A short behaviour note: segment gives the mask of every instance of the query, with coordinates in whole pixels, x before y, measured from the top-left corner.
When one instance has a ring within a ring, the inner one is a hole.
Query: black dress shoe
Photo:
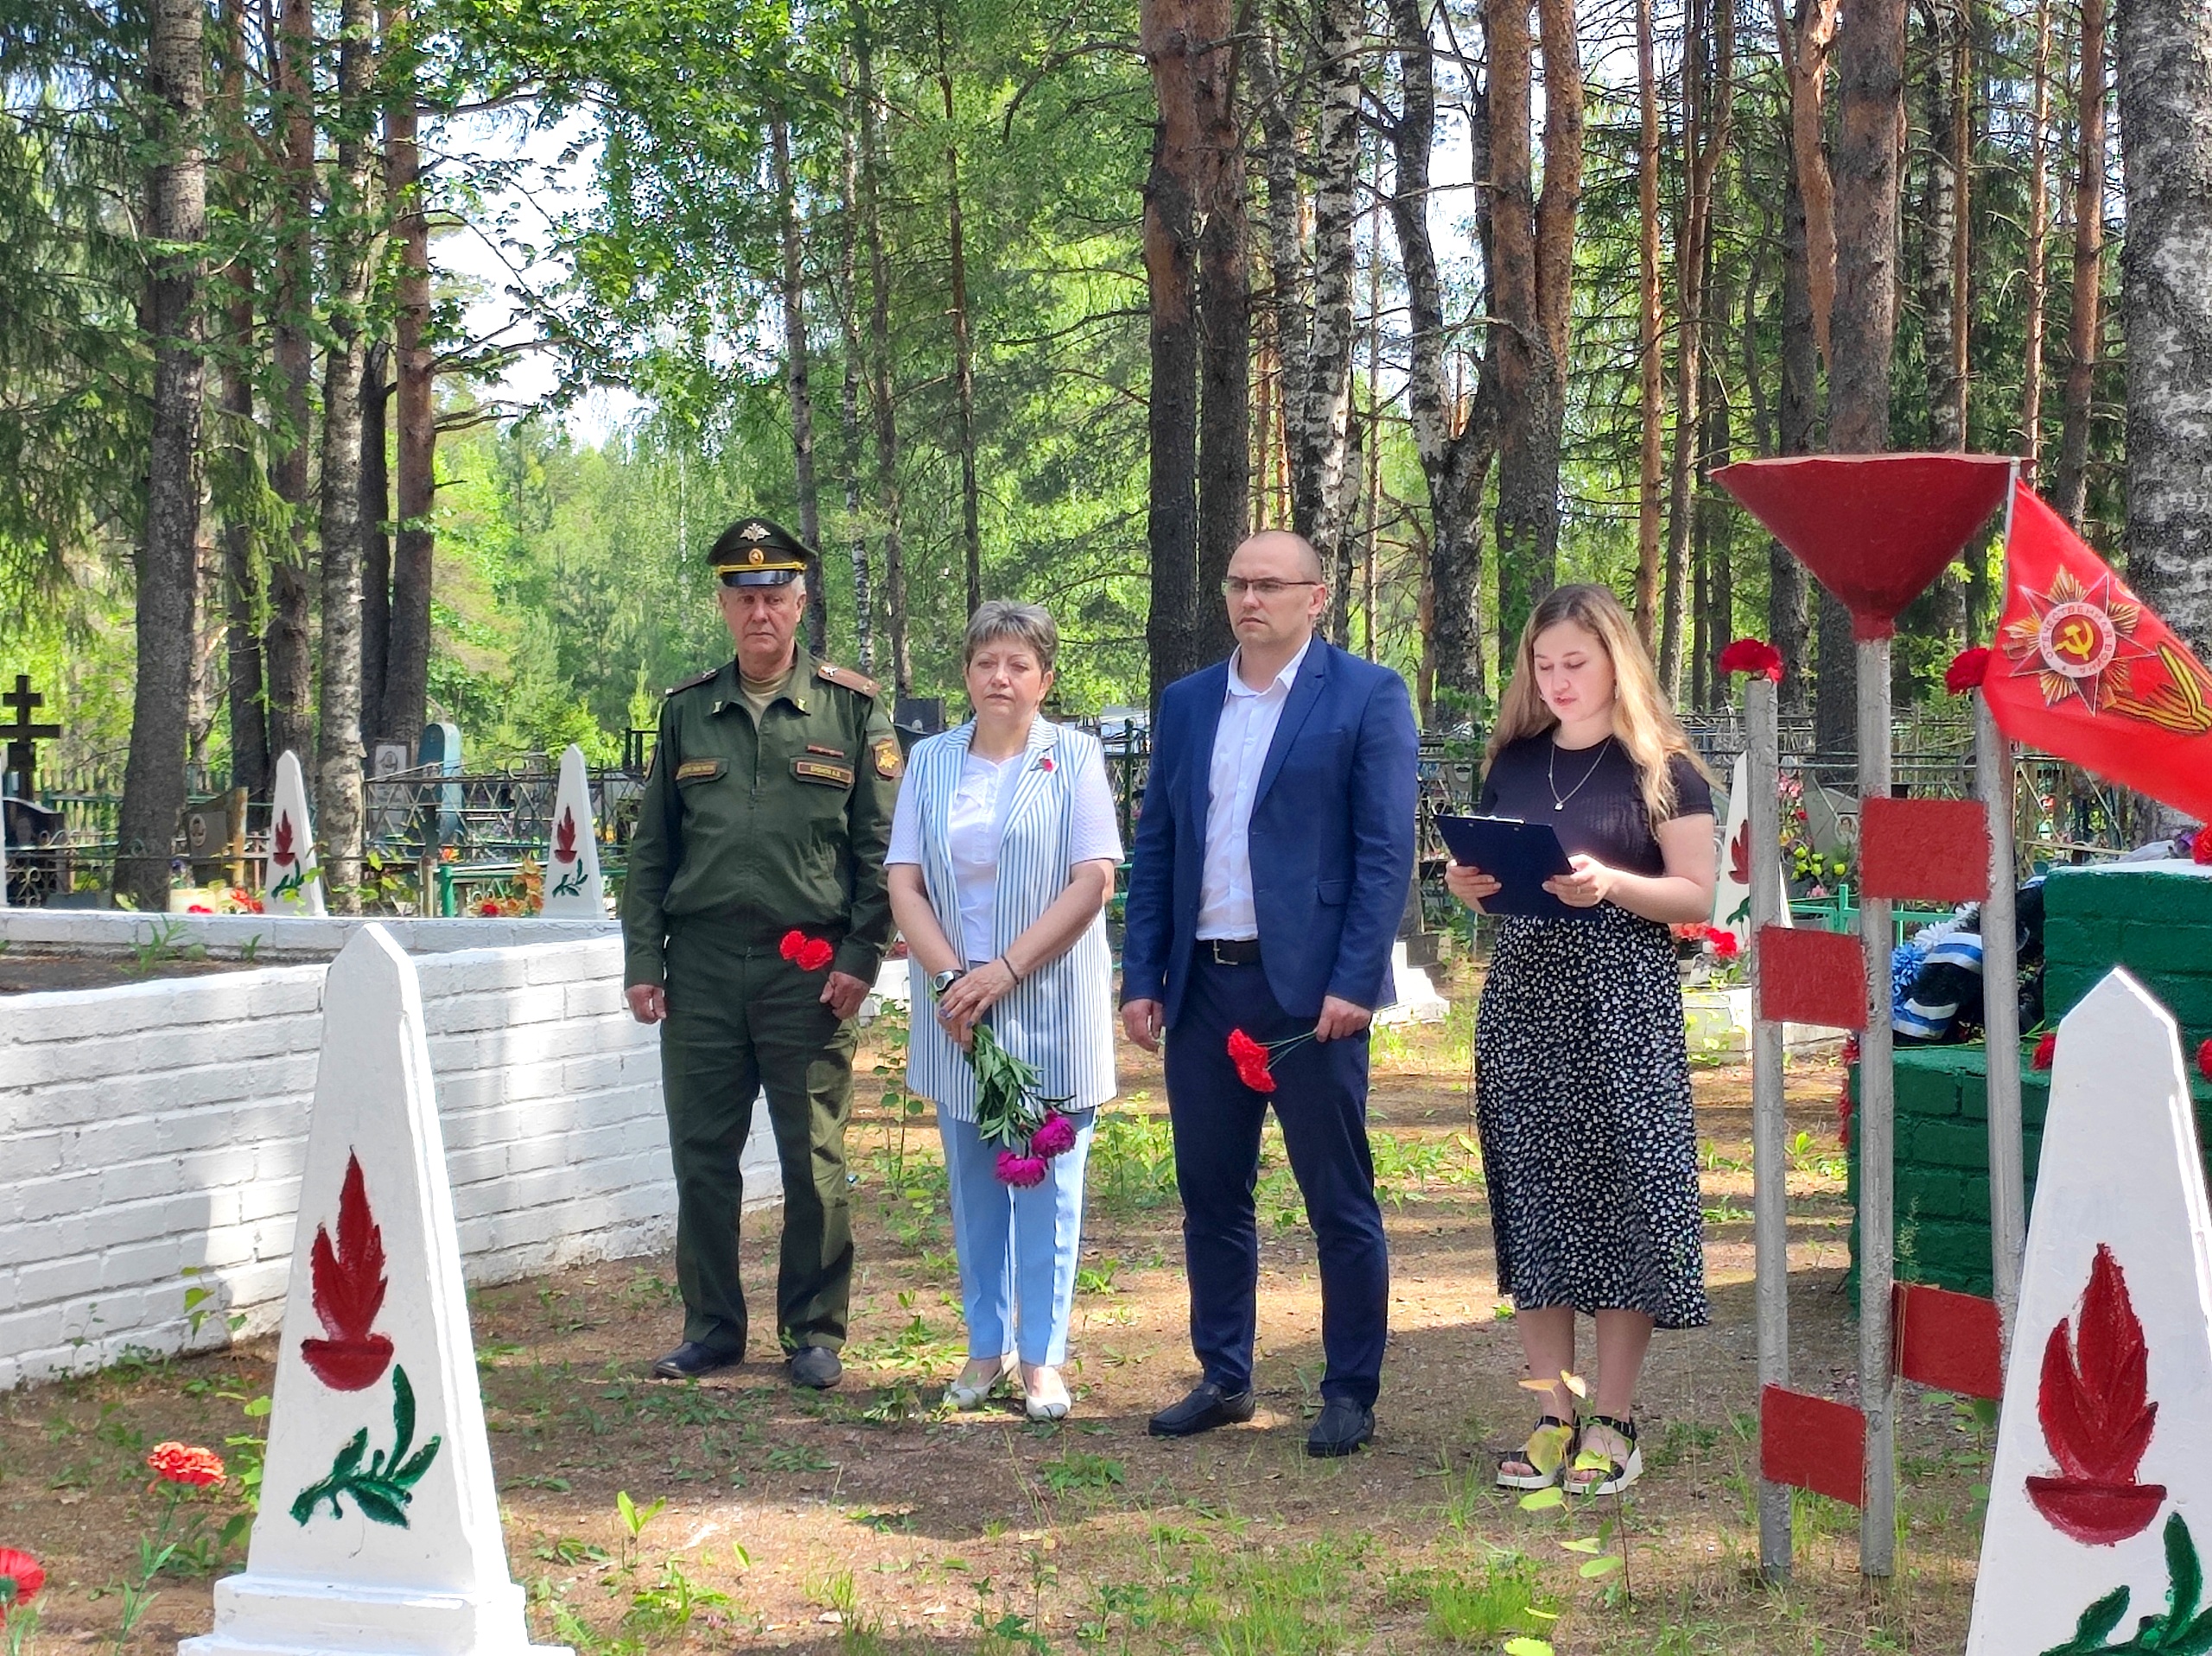
[[[1308,1434],[1306,1450],[1310,1456],[1325,1458],[1350,1455],[1370,1442],[1375,1430],[1373,1410],[1344,1399],[1329,1399]]]
[[[836,1386],[842,1377],[842,1362],[836,1352],[823,1347],[809,1345],[798,1347],[791,1353],[789,1366],[793,1384],[812,1389],[823,1390]]]
[[[1182,1401],[1153,1416],[1147,1427],[1150,1436],[1164,1437],[1183,1437],[1193,1436],[1221,1426],[1251,1420],[1255,1411],[1254,1395],[1249,1389],[1234,1394],[1226,1393],[1218,1385],[1206,1380],[1195,1386]]]
[[[688,1341],[653,1363],[651,1372],[654,1377],[674,1379],[694,1379],[721,1368],[742,1363],[742,1353],[724,1352],[695,1341]]]

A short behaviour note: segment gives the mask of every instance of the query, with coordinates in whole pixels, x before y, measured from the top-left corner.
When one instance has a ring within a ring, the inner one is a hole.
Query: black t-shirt
[[[1635,763],[1621,742],[1611,737],[1598,748],[1554,749],[1552,736],[1547,733],[1515,741],[1499,752],[1485,778],[1479,806],[1482,813],[1552,824],[1568,854],[1586,854],[1616,869],[1651,876],[1665,873],[1663,857],[1646,809]],[[1678,753],[1669,760],[1676,793],[1675,817],[1713,813],[1710,787],[1689,758]]]

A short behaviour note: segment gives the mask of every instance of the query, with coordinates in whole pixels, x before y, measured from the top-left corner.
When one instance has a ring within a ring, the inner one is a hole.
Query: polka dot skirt
[[[1669,930],[1606,902],[1589,921],[1505,916],[1478,1010],[1478,1118],[1496,1239],[1500,1289],[1521,1308],[1635,1309],[1665,1328],[1701,1327],[1710,1320],[1704,1282],[1700,1188],[1681,997]]]

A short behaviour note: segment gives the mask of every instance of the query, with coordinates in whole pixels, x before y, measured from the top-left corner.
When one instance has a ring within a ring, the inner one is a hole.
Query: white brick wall
[[[100,1366],[134,1348],[159,1353],[222,1344],[232,1314],[254,1334],[275,1327],[286,1289],[319,1040],[322,964],[279,966],[92,990],[0,997],[0,1388]],[[630,1019],[620,993],[620,945],[610,928],[588,922],[400,921],[394,936],[416,957],[464,1261],[471,1281],[503,1282],[575,1261],[654,1253],[672,1238],[675,1207],[658,1074],[658,1034]],[[34,946],[115,946],[148,922],[136,916],[12,911],[0,916],[0,934]],[[308,928],[283,952],[331,947],[359,922],[189,917],[195,933],[211,927]],[[746,1155],[748,1206],[780,1199],[775,1156],[763,1108]],[[215,1290],[195,1335],[182,1302],[194,1283]],[[531,940],[515,947],[457,947],[461,943],[505,942],[511,929]]]

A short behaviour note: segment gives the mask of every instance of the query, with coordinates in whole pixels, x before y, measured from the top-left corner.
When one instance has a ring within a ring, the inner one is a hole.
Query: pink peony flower
[[[1001,1181],[1015,1188],[1031,1188],[1041,1184],[1048,1175],[1046,1157],[1038,1155],[1019,1156],[1010,1150],[1001,1149],[996,1159],[995,1174]]]
[[[1049,1115],[1031,1137],[1031,1150],[1034,1156],[1050,1158],[1064,1154],[1073,1148],[1077,1139],[1074,1124],[1065,1115],[1055,1112]]]

